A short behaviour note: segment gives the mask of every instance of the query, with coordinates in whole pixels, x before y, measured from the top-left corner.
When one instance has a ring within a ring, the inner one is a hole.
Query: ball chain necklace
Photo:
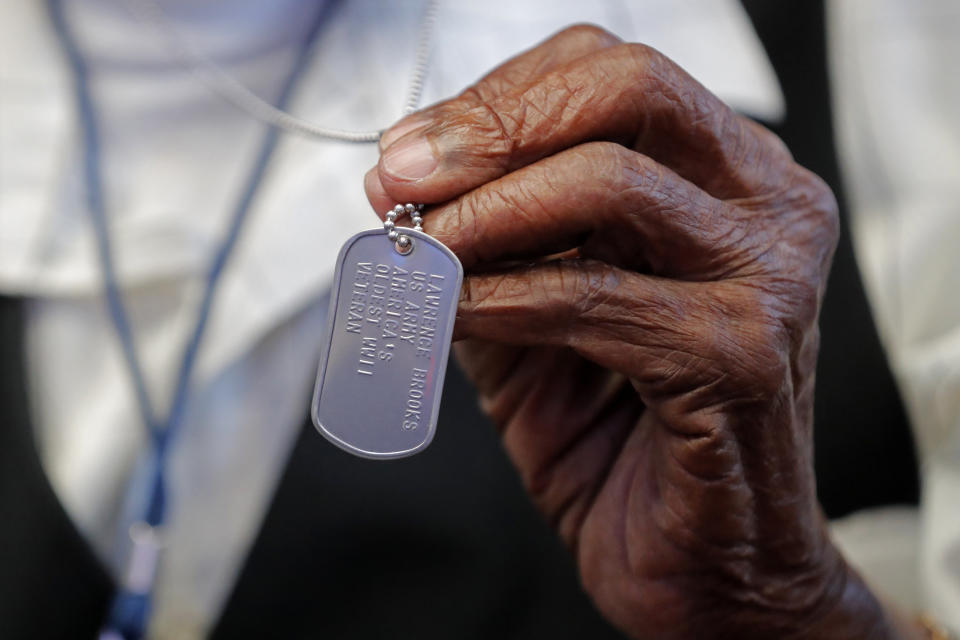
[[[149,24],[161,33],[171,54],[196,75],[200,81],[213,92],[259,121],[293,134],[310,138],[359,143],[377,142],[382,134],[380,130],[354,131],[322,126],[295,116],[261,98],[222,69],[217,63],[194,47],[180,35],[155,0],[126,0],[129,7],[142,21]],[[402,115],[412,113],[418,108],[428,67],[439,0],[428,0],[421,19],[416,48],[414,68],[411,74]]]
[[[433,437],[463,271],[454,253],[422,230],[422,205],[405,204],[387,212],[383,228],[359,233],[344,244],[336,263],[324,348],[310,413],[319,431],[331,442],[354,454],[372,458],[396,458],[424,450]],[[145,636],[163,541],[162,528],[167,516],[166,458],[185,417],[191,376],[207,324],[217,285],[234,248],[281,131],[311,138],[353,143],[376,143],[382,131],[353,131],[324,127],[292,115],[285,110],[307,63],[321,25],[328,19],[332,2],[325,3],[301,44],[275,106],[263,100],[182,39],[154,0],[126,0],[138,17],[157,27],[178,59],[210,89],[256,119],[269,125],[225,234],[210,263],[195,324],[182,355],[172,401],[167,414],[159,414],[148,390],[135,342],[132,325],[115,268],[113,247],[103,191],[101,129],[90,86],[91,72],[65,14],[62,0],[46,0],[50,20],[72,70],[82,138],[85,199],[94,232],[108,310],[135,391],[138,409],[151,441],[151,477],[141,518],[130,527],[130,551],[100,640],[135,640]],[[414,112],[419,102],[427,69],[438,1],[428,0],[423,14],[404,113]],[[408,214],[414,227],[397,227],[397,219]]]

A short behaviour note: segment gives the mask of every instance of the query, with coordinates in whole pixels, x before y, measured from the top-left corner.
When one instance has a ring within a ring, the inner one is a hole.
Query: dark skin
[[[423,227],[458,254],[467,273],[458,310],[456,351],[533,499],[573,552],[586,590],[609,621],[635,638],[914,638],[914,629],[882,606],[833,545],[816,498],[812,459],[812,414],[818,314],[838,230],[835,199],[822,181],[795,163],[782,142],[764,128],[736,114],[668,59],[644,45],[624,44],[598,27],[573,27],[506,63],[459,96],[408,117],[383,137],[381,163],[366,176],[367,194],[377,211],[386,212],[396,201],[429,203]]]

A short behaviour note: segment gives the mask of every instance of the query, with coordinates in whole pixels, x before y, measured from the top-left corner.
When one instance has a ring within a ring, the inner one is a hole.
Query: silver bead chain
[[[133,11],[140,19],[152,25],[162,33],[172,54],[191,70],[208,89],[257,120],[291,133],[305,137],[355,143],[365,143],[378,142],[383,130],[367,131],[355,131],[321,126],[276,108],[227,73],[211,59],[190,45],[171,24],[156,0],[126,0]],[[407,98],[404,103],[403,116],[411,113],[418,108],[428,67],[439,0],[428,0],[420,25],[415,56],[415,63],[409,83]]]
[[[396,225],[397,218],[405,213],[409,215],[413,224],[413,229],[417,231],[422,231],[422,212],[424,208],[424,204],[416,204],[408,203],[404,205],[398,204],[389,211],[386,214],[383,226],[387,233],[389,240],[396,242],[399,249],[405,250],[411,247],[411,239],[399,231]]]

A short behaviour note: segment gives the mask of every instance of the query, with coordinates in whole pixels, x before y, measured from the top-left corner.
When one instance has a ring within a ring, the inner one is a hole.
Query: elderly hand
[[[607,619],[637,638],[891,638],[882,608],[831,544],[816,498],[812,461],[812,415],[818,311],[837,234],[836,202],[824,183],[797,164],[774,134],[736,114],[664,56],[643,45],[625,44],[596,27],[574,27],[505,64],[461,95],[408,117],[383,136],[381,162],[367,175],[367,193],[376,210],[384,213],[395,202],[430,202],[423,228],[449,246],[465,264],[466,276],[457,320],[458,352],[531,495],[575,555],[585,587]]]

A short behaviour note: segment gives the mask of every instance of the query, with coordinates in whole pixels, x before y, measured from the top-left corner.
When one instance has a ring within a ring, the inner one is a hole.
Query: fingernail
[[[402,120],[383,133],[379,141],[379,146],[381,153],[394,142],[414,130],[426,126],[430,120],[419,116],[411,116]]]
[[[381,167],[392,177],[402,180],[419,180],[429,175],[438,167],[438,161],[427,138],[422,136],[411,136],[389,147],[381,159]]]

